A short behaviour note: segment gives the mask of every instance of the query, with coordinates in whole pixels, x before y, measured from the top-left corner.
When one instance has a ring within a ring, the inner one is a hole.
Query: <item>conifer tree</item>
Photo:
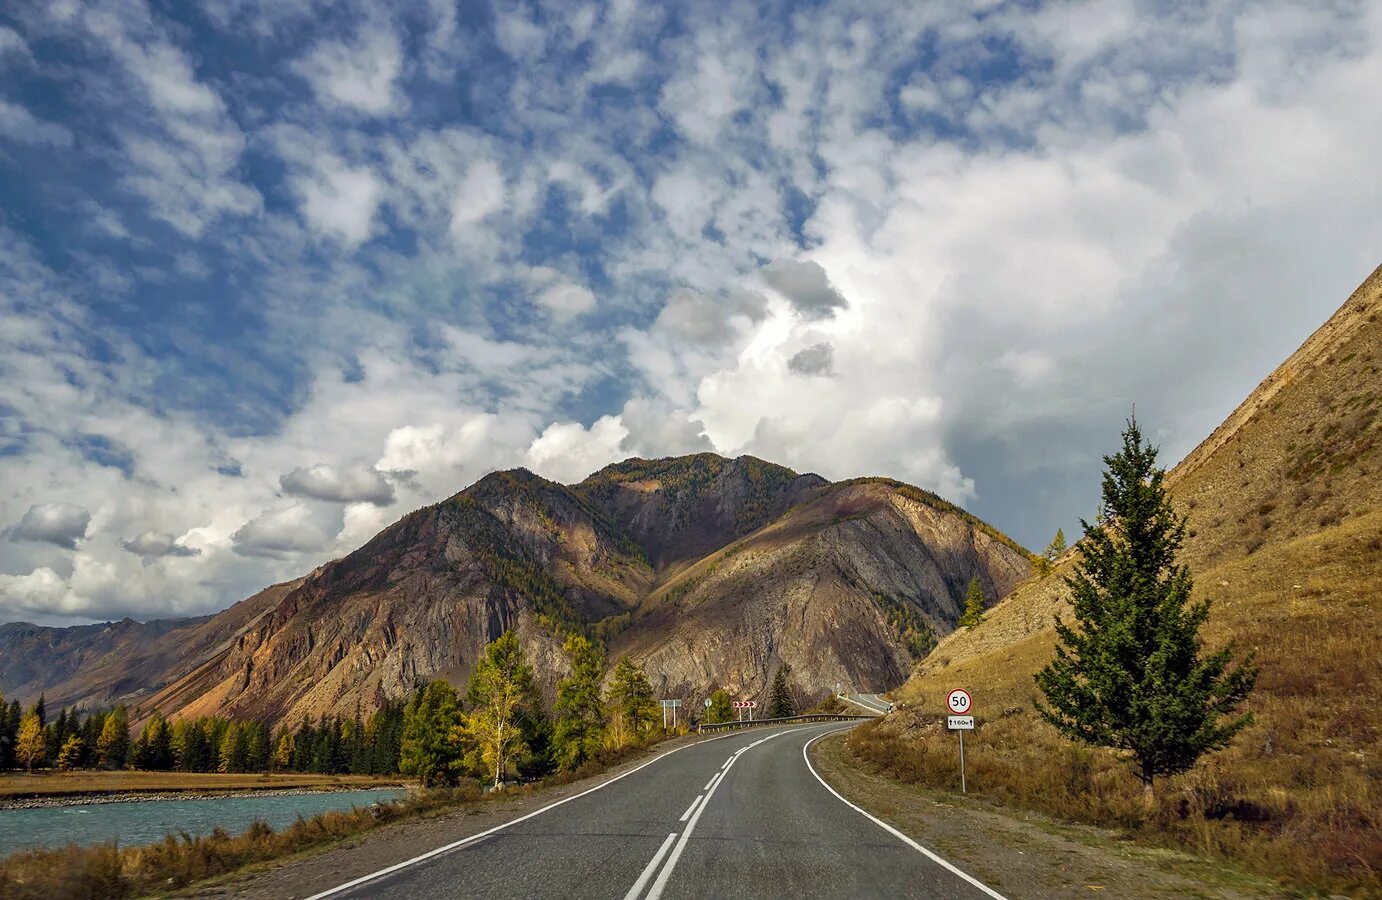
[[[1231,649],[1203,654],[1198,631],[1209,613],[1209,600],[1191,602],[1192,579],[1188,568],[1176,560],[1186,533],[1186,518],[1177,515],[1163,485],[1165,471],[1156,466],[1157,450],[1144,442],[1135,419],[1129,419],[1120,452],[1105,458],[1101,509],[1094,525],[1083,521],[1084,538],[1075,571],[1066,578],[1077,627],[1073,628],[1058,619],[1056,658],[1035,677],[1048,705],[1037,707],[1043,717],[1070,738],[1127,752],[1150,801],[1154,779],[1188,770],[1202,754],[1222,747],[1251,720],[1249,715],[1228,718],[1250,693],[1257,674],[1250,657],[1230,670]]]
[[[645,671],[625,656],[616,667],[611,685],[610,702],[630,738],[636,740],[652,725],[658,709],[654,702],[653,691]]]
[[[100,764],[107,769],[125,769],[130,746],[128,720],[126,708],[122,705],[118,705],[105,717],[96,747]]]
[[[11,707],[5,704],[3,694],[0,694],[0,772],[13,768],[15,761],[15,746],[20,719],[14,716]]]
[[[22,718],[18,730],[16,742],[16,757],[31,773],[35,764],[40,763],[46,754],[46,734],[37,711],[31,711]]]
[[[970,627],[978,625],[983,619],[985,600],[980,582],[977,577],[970,580],[967,592],[964,611],[957,624],[962,627]]]
[[[461,757],[461,750],[453,738],[453,732],[462,720],[457,691],[444,681],[435,680],[416,693],[405,709],[401,745],[400,773],[418,777],[424,786],[451,783],[457,774]],[[303,736],[301,730],[295,741],[301,747]]]
[[[772,684],[768,714],[769,718],[782,718],[796,715],[796,705],[791,693],[787,678],[790,668],[784,663],[777,671]]]
[[[85,751],[80,734],[70,733],[66,739],[56,758],[56,765],[60,770],[68,771],[81,767]]]
[[[1057,532],[1043,554],[1045,559],[1049,562],[1053,562],[1067,551],[1067,543],[1062,529],[1058,528]]]
[[[602,742],[605,723],[605,712],[600,685],[604,662],[602,649],[583,636],[572,634],[565,641],[564,648],[571,661],[573,673],[558,684],[554,710],[556,718],[554,737],[556,763],[563,769],[573,769],[592,756]]]
[[[516,633],[507,631],[488,645],[469,682],[466,698],[472,710],[467,719],[468,731],[477,744],[479,756],[495,788],[502,788],[505,780],[529,752],[530,748],[519,719],[526,713],[533,713],[535,694],[532,669],[524,659]]]

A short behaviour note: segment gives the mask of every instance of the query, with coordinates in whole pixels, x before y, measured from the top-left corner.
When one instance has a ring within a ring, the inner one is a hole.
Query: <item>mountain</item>
[[[695,700],[722,685],[742,696],[763,696],[778,665],[785,661],[803,698],[821,697],[837,683],[868,691],[897,686],[937,637],[953,629],[968,581],[977,577],[991,597],[1000,597],[1030,573],[1030,557],[1021,547],[961,509],[917,488],[880,478],[832,483],[754,458],[698,455],[655,460],[630,459],[601,470],[575,486],[553,483],[524,470],[493,473],[441,503],[408,514],[354,552],[294,581],[272,587],[215,616],[195,621],[47,629],[13,625],[0,632],[0,659],[44,648],[31,666],[0,665],[0,690],[29,699],[46,689],[51,704],[103,704],[119,699],[182,716],[218,714],[288,722],[329,712],[351,714],[405,694],[420,679],[441,677],[462,685],[486,642],[515,627],[548,695],[567,669],[561,641],[567,631],[586,631],[607,641],[611,662],[625,654],[643,662],[661,693]]]
[[[1376,876],[1382,810],[1376,749],[1382,741],[1382,591],[1382,272],[1379,267],[1323,326],[1251,393],[1226,421],[1169,473],[1166,484],[1189,524],[1184,557],[1196,579],[1195,597],[1214,601],[1203,635],[1210,648],[1232,642],[1239,654],[1253,652],[1261,673],[1248,705],[1256,720],[1227,749],[1206,759],[1203,774],[1185,775],[1188,802],[1204,802],[1203,786],[1211,784],[1218,814],[1246,829],[1222,840],[1225,853],[1239,846],[1255,866],[1290,880],[1354,886]],[[1065,759],[1062,740],[1032,713],[1036,692],[1031,676],[1054,655],[1053,615],[1070,616],[1063,579],[1078,552],[1077,546],[1047,576],[1028,579],[988,613],[982,625],[954,632],[940,642],[896,696],[905,707],[886,725],[900,752],[915,753],[947,690],[965,686],[988,724],[976,734],[996,767],[1038,774],[1047,760]],[[1211,846],[1220,838],[1196,833],[1195,846]]]

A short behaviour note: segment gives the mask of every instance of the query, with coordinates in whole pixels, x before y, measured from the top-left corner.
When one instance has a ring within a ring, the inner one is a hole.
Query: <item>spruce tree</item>
[[[1035,677],[1047,703],[1037,710],[1064,735],[1089,744],[1125,751],[1151,800],[1154,778],[1186,771],[1203,753],[1221,748],[1251,720],[1248,714],[1227,719],[1251,692],[1257,674],[1250,657],[1230,670],[1231,649],[1204,654],[1198,632],[1210,609],[1209,601],[1190,602],[1193,582],[1188,568],[1176,560],[1186,533],[1186,518],[1177,515],[1163,485],[1165,471],[1156,466],[1157,449],[1145,444],[1135,419],[1129,419],[1120,452],[1105,458],[1101,511],[1094,524],[1082,521],[1084,539],[1074,573],[1066,577],[1077,627],[1073,629],[1058,618],[1056,658]]]
[[[957,624],[962,627],[971,627],[979,624],[983,618],[985,600],[981,585],[977,577],[971,580],[968,587],[964,611]]]
[[[634,740],[640,738],[643,732],[652,726],[658,709],[654,701],[653,691],[645,671],[625,656],[617,665],[612,680],[610,701],[628,734]]]
[[[602,649],[583,636],[574,634],[567,637],[564,648],[571,660],[572,674],[558,683],[554,711],[557,718],[553,740],[557,765],[566,770],[574,769],[594,754],[602,742],[605,723],[605,711],[601,694],[601,680],[604,664]]]
[[[785,663],[777,670],[772,683],[768,713],[769,718],[782,718],[796,715],[796,705],[791,693],[787,678],[789,668]]]
[[[405,709],[401,739],[400,774],[417,776],[425,787],[452,782],[460,767],[461,750],[452,735],[463,719],[455,689],[445,681],[436,680],[417,692]],[[302,768],[301,749],[304,742],[313,738],[308,726],[304,725],[295,738],[295,767]]]

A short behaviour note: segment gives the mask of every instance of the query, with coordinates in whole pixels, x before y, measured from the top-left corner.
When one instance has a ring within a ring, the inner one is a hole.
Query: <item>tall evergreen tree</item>
[[[653,724],[658,708],[654,702],[653,691],[644,669],[623,656],[616,667],[611,686],[610,701],[628,736],[636,740]]]
[[[1229,718],[1250,692],[1257,676],[1250,657],[1230,670],[1230,648],[1203,655],[1198,631],[1209,613],[1210,601],[1191,602],[1192,579],[1188,568],[1176,560],[1186,533],[1186,518],[1177,515],[1163,485],[1165,471],[1156,466],[1157,450],[1144,442],[1135,419],[1128,420],[1120,452],[1105,458],[1101,511],[1094,525],[1083,521],[1084,539],[1075,572],[1066,578],[1078,629],[1057,620],[1056,658],[1035,677],[1048,705],[1038,711],[1067,737],[1127,752],[1150,800],[1155,778],[1188,770],[1203,753],[1222,747],[1251,720],[1249,714]]]
[[[601,648],[582,635],[572,634],[566,638],[564,648],[571,661],[572,674],[558,683],[554,711],[556,718],[554,737],[555,762],[564,770],[574,769],[597,752],[603,739],[605,712],[601,691],[601,678],[604,666],[604,657]]]
[[[957,624],[962,627],[970,627],[978,625],[983,618],[985,599],[978,577],[970,580],[967,592],[964,611]]]
[[[15,747],[18,729],[21,717],[15,714],[15,708],[5,704],[3,694],[0,694],[0,772],[13,768],[15,764]]]
[[[782,718],[796,715],[796,704],[791,692],[787,677],[789,673],[789,667],[784,663],[777,671],[774,677],[771,690],[768,716],[772,718]]]
[[[426,786],[452,782],[457,774],[462,754],[461,746],[454,739],[453,732],[461,724],[462,718],[456,690],[444,681],[436,680],[417,692],[404,712],[399,770],[402,774],[416,776]],[[296,739],[300,745],[303,737],[301,730]]]

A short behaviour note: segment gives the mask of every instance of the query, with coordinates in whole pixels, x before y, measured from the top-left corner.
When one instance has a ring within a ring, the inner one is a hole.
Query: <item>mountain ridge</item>
[[[96,705],[121,699],[171,715],[224,714],[278,721],[371,708],[432,676],[462,683],[486,642],[506,628],[517,628],[547,696],[566,671],[560,636],[576,629],[609,641],[611,663],[625,653],[645,663],[656,688],[689,697],[723,685],[756,696],[783,661],[790,665],[802,696],[819,696],[837,679],[877,690],[899,683],[929,641],[953,627],[965,584],[977,576],[996,599],[1024,577],[1031,563],[1026,551],[992,527],[934,495],[889,479],[835,483],[752,457],[692,456],[615,462],[574,485],[562,485],[521,469],[492,472],[449,498],[408,513],[350,553],[301,577],[267,589],[205,620],[163,629],[140,646],[117,642],[64,670],[74,674],[43,686],[27,681],[23,689],[48,688],[50,703]],[[834,567],[806,605],[840,634],[772,611],[808,595],[801,575],[829,560]],[[869,562],[859,543],[884,533],[903,550]],[[718,649],[712,655],[669,636],[685,633],[684,618]],[[705,571],[737,545],[733,579]],[[0,666],[0,688],[12,694],[15,686]],[[927,511],[923,515],[898,513],[904,507]]]

